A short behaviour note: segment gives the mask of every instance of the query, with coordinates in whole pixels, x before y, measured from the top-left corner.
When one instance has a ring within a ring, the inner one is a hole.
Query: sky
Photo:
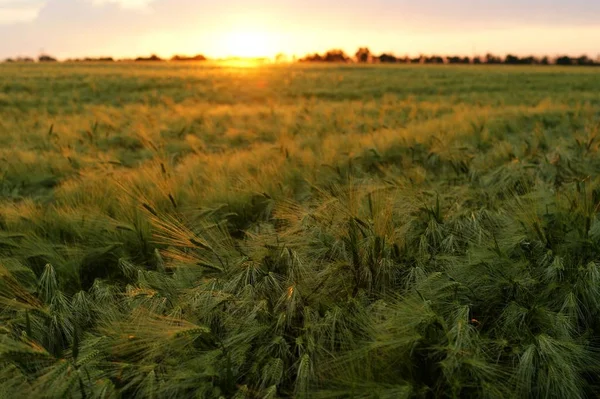
[[[595,58],[600,54],[600,0],[288,0],[0,0],[0,58],[23,56],[36,56],[43,52],[61,58],[91,56],[110,56],[122,58],[154,54],[169,57],[175,54],[202,54],[214,58],[232,56],[273,56],[278,53],[299,56],[332,48],[340,48],[352,54],[360,46],[367,46],[374,52],[391,52],[398,55],[437,54],[447,55],[452,54],[469,55],[486,53],[527,55],[586,54]]]

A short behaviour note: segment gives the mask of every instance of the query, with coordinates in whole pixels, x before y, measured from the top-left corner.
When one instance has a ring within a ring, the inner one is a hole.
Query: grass
[[[599,81],[596,69],[548,67],[309,66],[305,65],[241,68],[204,64],[33,65],[1,64],[0,81],[0,397],[277,398],[425,398],[486,397],[582,398],[600,395],[600,232]]]

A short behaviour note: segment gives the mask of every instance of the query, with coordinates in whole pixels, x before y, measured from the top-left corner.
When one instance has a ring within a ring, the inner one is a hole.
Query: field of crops
[[[244,68],[211,64],[114,64],[0,64],[0,398],[455,398],[579,398],[600,396],[600,70],[586,67],[434,66],[267,66]]]

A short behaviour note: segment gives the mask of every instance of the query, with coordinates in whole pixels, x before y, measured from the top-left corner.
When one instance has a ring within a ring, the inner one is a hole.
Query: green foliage
[[[600,320],[600,209],[598,84],[591,69],[354,67],[298,66],[249,68],[120,65],[0,66],[0,84],[10,89],[0,123],[0,140],[14,143],[1,153],[0,248],[0,397],[97,398],[433,398],[486,397],[581,398],[598,396]],[[33,89],[49,89],[48,76],[55,77],[51,97]]]

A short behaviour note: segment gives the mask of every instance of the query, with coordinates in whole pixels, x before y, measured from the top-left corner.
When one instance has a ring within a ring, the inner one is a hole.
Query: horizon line
[[[302,59],[335,51],[341,51],[352,60],[356,55],[339,48],[333,48],[321,52],[317,51],[309,52],[303,55],[292,53],[279,52],[273,55],[249,56],[238,56],[234,55],[217,57],[208,56],[202,53],[191,54],[173,53],[169,56],[165,56],[162,52],[156,52],[145,55],[122,56],[98,55],[94,56],[88,55],[84,56],[56,57],[45,51],[40,51],[37,56],[22,55],[22,54],[4,58],[0,62],[21,61],[25,60],[44,61],[39,58],[47,57],[57,62],[106,60],[115,62],[136,61],[152,61],[151,58],[156,57],[155,61],[191,61],[197,57],[204,57],[204,59],[198,59],[197,62],[212,61],[228,61],[241,60],[248,61],[252,60],[257,61],[277,60],[279,58],[298,61]],[[428,58],[439,57],[447,59],[453,57],[468,58],[472,60],[478,58],[484,58],[489,55],[499,57],[503,60],[510,56],[521,58],[531,57],[541,59],[545,58],[552,59],[567,57],[574,59],[585,57],[600,63],[600,53],[594,58],[587,53],[576,54],[564,52],[557,52],[553,54],[535,53],[519,53],[515,52],[497,53],[488,51],[473,53],[469,55],[456,53],[429,53],[423,52],[404,53],[399,56],[397,52],[389,51],[370,53],[374,57],[387,55],[402,59]],[[181,60],[175,60],[176,57],[184,58]]]

